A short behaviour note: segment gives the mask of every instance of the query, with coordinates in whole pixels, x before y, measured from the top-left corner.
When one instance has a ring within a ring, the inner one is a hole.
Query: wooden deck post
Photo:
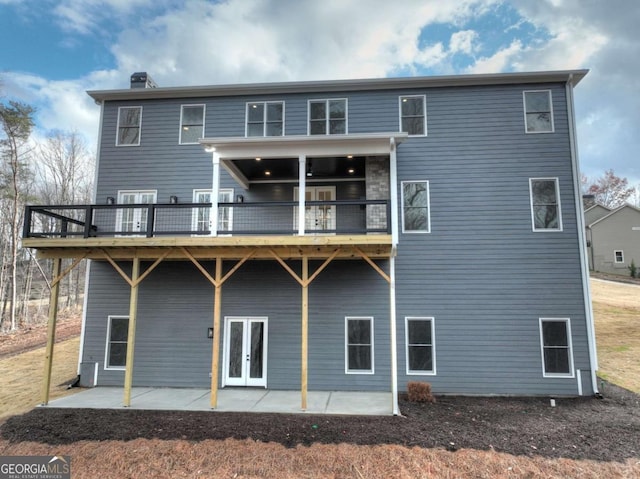
[[[301,409],[306,411],[307,407],[308,370],[308,288],[309,282],[308,257],[303,255],[302,260],[302,310],[301,345]]]
[[[136,323],[138,296],[138,288],[139,284],[138,280],[140,268],[140,259],[134,256],[132,264],[131,283],[130,301],[129,320],[127,342],[127,349],[125,373],[124,394],[124,406],[129,408],[131,401],[131,393],[133,374],[133,367],[135,343]]]
[[[215,279],[214,288],[215,286],[214,301],[213,334],[212,357],[211,386],[211,395],[210,402],[211,408],[217,408],[217,399],[219,376],[220,325],[221,313],[221,303],[222,275],[222,258],[216,258]]]
[[[60,274],[62,258],[55,258],[53,261],[53,281],[50,293],[50,299],[48,315],[48,321],[47,340],[44,371],[42,394],[42,405],[48,405],[51,379],[56,326],[60,283],[57,278]]]

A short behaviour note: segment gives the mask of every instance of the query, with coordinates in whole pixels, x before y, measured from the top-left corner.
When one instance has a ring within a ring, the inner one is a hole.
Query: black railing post
[[[60,237],[62,238],[66,238],[67,237],[68,227],[68,221],[65,219],[63,219],[61,223],[61,233]]]
[[[23,238],[29,238],[31,233],[32,214],[32,210],[31,206],[27,205],[25,207],[25,211],[23,229]]]
[[[85,213],[84,234],[84,238],[89,238],[91,235],[92,224],[93,214],[93,209],[92,205],[88,205],[85,209]]]
[[[155,224],[155,206],[152,204],[150,204],[147,210],[147,224],[146,237],[151,238],[149,237],[153,237],[154,230]]]
[[[392,233],[392,229],[391,224],[392,220],[391,211],[391,202],[390,200],[386,200],[386,219],[387,233],[390,234]]]

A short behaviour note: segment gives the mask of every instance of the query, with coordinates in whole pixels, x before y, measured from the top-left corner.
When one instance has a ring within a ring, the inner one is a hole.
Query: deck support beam
[[[133,367],[135,343],[136,325],[137,310],[139,281],[138,280],[140,268],[140,259],[136,257],[133,260],[132,265],[130,301],[128,333],[127,340],[127,350],[125,370],[124,395],[123,405],[129,408],[131,401],[131,393],[133,374]]]
[[[211,387],[210,402],[210,407],[213,409],[217,407],[217,399],[219,375],[220,338],[221,303],[222,283],[223,283],[222,272],[222,258],[217,257],[216,260],[215,272],[214,295],[213,336],[212,355]]]
[[[60,273],[62,260],[60,257],[53,260],[53,278],[50,295],[48,318],[47,340],[45,360],[43,385],[42,392],[42,405],[48,405],[49,397],[53,358],[58,305],[60,281],[61,277]]]

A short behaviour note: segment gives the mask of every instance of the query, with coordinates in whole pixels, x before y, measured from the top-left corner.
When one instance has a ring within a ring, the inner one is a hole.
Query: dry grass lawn
[[[357,446],[349,444],[301,446],[291,449],[275,443],[262,443],[249,440],[202,441],[137,439],[129,442],[109,441],[81,441],[61,446],[27,442],[13,444],[0,439],[0,455],[70,455],[72,459],[72,474],[74,478],[198,477],[261,478],[413,478],[428,477],[451,478],[509,478],[513,477],[546,478],[617,478],[640,477],[640,459],[631,459],[623,463],[516,456],[490,451],[460,450],[454,453],[439,449],[409,448],[395,445]],[[592,285],[600,366],[600,373],[609,380],[640,393],[640,288],[594,281]],[[42,348],[0,361],[0,418],[27,411],[39,402],[44,353]],[[68,393],[63,387],[55,386],[75,377],[79,338],[55,345],[52,398]]]
[[[599,365],[599,376],[627,389],[640,393],[640,286],[592,280],[591,282]]]
[[[0,421],[6,417],[29,411],[41,401],[42,383],[45,353],[45,348],[41,348],[0,360]],[[50,398],[54,399],[71,393],[63,383],[73,379],[77,374],[77,365],[79,345],[79,337],[59,343],[55,345]]]

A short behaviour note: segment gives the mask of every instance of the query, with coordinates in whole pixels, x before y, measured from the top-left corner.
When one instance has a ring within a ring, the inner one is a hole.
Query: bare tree
[[[90,203],[92,187],[94,166],[94,160],[88,150],[84,141],[77,132],[63,132],[57,131],[50,135],[44,143],[39,146],[37,156],[38,199],[42,202],[47,204],[66,205]],[[79,303],[82,272],[85,267],[84,263],[65,278],[67,292],[66,307]],[[73,216],[77,212],[69,210],[64,213]]]
[[[627,178],[620,177],[616,176],[613,169],[609,169],[600,177],[590,181],[583,179],[583,192],[594,195],[596,203],[611,208],[615,208],[623,205],[635,192],[635,188],[629,187]]]
[[[9,268],[11,306],[10,310],[11,330],[15,330],[17,326],[17,291],[20,228],[24,203],[28,184],[31,182],[32,177],[28,161],[31,150],[29,140],[34,123],[33,119],[34,109],[27,104],[12,101],[7,104],[0,103],[0,131],[2,135],[0,139],[0,189],[3,199],[9,201],[8,218],[9,232],[8,237],[10,269]]]

